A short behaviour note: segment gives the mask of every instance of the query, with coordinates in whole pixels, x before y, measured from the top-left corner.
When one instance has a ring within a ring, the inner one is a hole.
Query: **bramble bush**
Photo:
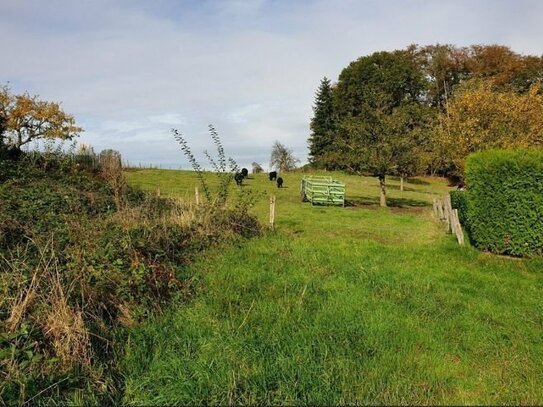
[[[469,219],[470,237],[477,248],[500,254],[531,257],[543,255],[543,149],[523,149],[521,150],[492,150],[471,154],[466,161],[467,207],[467,215]]]
[[[46,155],[26,152],[17,160],[0,160],[0,168],[8,169],[0,180],[0,327],[0,404],[50,403],[53,397],[56,401],[83,397],[83,404],[118,404],[115,398],[122,390],[117,371],[115,355],[122,351],[126,329],[175,300],[181,303],[192,297],[194,276],[187,275],[186,265],[211,245],[258,234],[260,226],[243,201],[232,209],[219,206],[194,204],[143,193],[126,185],[121,168],[87,168],[61,153]]]

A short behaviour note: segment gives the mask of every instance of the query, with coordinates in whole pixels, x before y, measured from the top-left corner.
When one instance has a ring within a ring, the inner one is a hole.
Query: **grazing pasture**
[[[378,179],[325,173],[345,183],[347,207],[314,206],[300,201],[299,186],[303,173],[281,173],[286,185],[280,189],[264,174],[255,174],[244,180],[244,187],[232,186],[232,194],[242,188],[258,195],[254,210],[264,224],[267,220],[270,194],[276,195],[276,230],[235,246],[224,246],[213,250],[188,267],[197,288],[191,303],[175,306],[164,314],[131,331],[122,366],[125,382],[124,403],[132,404],[374,404],[541,404],[543,400],[543,260],[521,260],[482,253],[467,245],[462,247],[431,217],[432,198],[449,192],[443,179],[421,178],[407,181],[404,192],[399,190],[399,180],[390,180],[387,188],[389,208],[379,208],[379,184]],[[193,172],[166,170],[132,170],[126,173],[131,185],[194,201],[194,188],[199,184]],[[208,175],[211,185],[216,178]]]

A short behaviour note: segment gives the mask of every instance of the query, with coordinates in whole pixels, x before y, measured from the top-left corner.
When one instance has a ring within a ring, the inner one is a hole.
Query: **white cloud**
[[[186,120],[181,115],[174,113],[167,113],[163,114],[157,115],[147,117],[149,122],[155,124],[164,124],[172,126],[182,126],[187,124]]]
[[[99,149],[111,147],[120,150],[129,161],[174,165],[184,162],[169,130],[173,126],[184,133],[197,152],[211,147],[206,125],[215,124],[230,154],[247,166],[254,160],[266,163],[272,142],[276,139],[292,147],[302,160],[307,153],[306,144],[314,92],[321,78],[325,75],[335,80],[343,67],[359,56],[378,50],[401,48],[411,43],[425,44],[438,42],[465,45],[476,43],[503,43],[520,52],[543,54],[543,26],[538,20],[543,10],[543,2],[528,0],[512,2],[499,0],[441,2],[420,0],[368,1],[320,1],[308,2],[228,0],[222,2],[158,0],[151,2],[140,0],[96,0],[88,3],[64,0],[15,2],[0,0],[0,81],[11,81],[14,90],[41,94],[44,99],[62,101],[66,111],[73,113],[86,130],[82,138]]]

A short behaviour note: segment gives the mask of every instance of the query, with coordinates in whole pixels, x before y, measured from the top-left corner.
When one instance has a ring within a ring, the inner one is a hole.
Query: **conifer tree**
[[[314,115],[310,124],[311,134],[308,141],[309,145],[309,156],[310,162],[318,166],[326,166],[325,160],[326,154],[332,144],[332,140],[335,130],[335,125],[333,101],[332,87],[331,82],[328,78],[324,77],[321,82],[315,96],[315,102],[313,106]]]

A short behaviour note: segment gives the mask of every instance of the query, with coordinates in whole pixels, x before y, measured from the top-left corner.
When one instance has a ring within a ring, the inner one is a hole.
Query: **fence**
[[[450,194],[446,194],[443,198],[434,198],[433,203],[434,216],[442,222],[446,224],[447,231],[452,233],[456,236],[457,240],[460,245],[464,245],[464,234],[460,223],[457,209],[452,209],[451,198]]]

